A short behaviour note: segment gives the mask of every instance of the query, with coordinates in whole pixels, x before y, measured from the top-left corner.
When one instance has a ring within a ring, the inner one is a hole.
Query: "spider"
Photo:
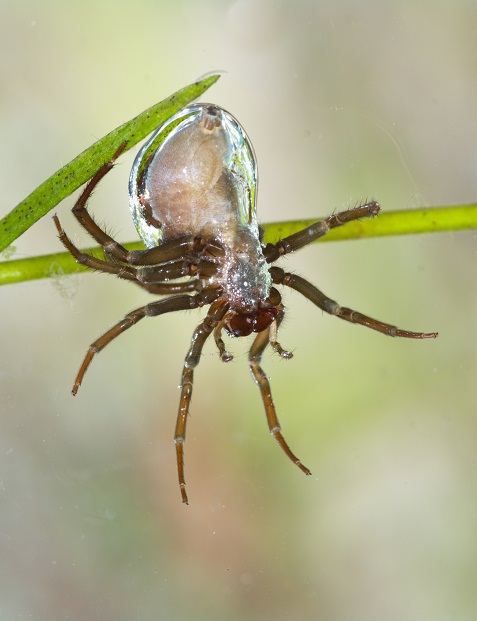
[[[220,107],[210,104],[191,104],[158,128],[140,151],[132,168],[129,185],[131,211],[138,231],[147,249],[130,252],[101,229],[87,210],[87,202],[97,184],[112,168],[125,146],[121,146],[111,160],[99,169],[86,186],[72,210],[78,221],[103,248],[105,259],[100,259],[81,252],[65,233],[56,214],[54,220],[61,242],[80,264],[133,282],[152,294],[169,296],[135,309],[91,344],[77,375],[72,391],[75,396],[93,357],[118,336],[144,318],[172,312],[209,306],[207,315],[194,331],[182,371],[180,402],[174,436],[180,490],[183,503],[188,503],[184,470],[184,443],[195,370],[206,340],[213,335],[221,360],[228,363],[233,357],[226,351],[222,331],[235,338],[255,334],[248,356],[250,371],[260,391],[270,432],[288,457],[308,476],[312,473],[293,453],[283,437],[272,396],[269,381],[261,366],[262,354],[268,345],[283,358],[290,360],[292,353],[283,349],[277,340],[278,329],[284,317],[284,308],[277,285],[296,290],[325,312],[349,322],[362,325],[389,336],[416,339],[435,338],[438,334],[406,331],[340,305],[302,277],[288,272],[273,264],[284,255],[296,251],[323,236],[330,230],[357,219],[376,216],[381,208],[375,200],[351,209],[337,213],[275,243],[262,244],[262,232],[257,223],[255,203],[257,183],[256,160],[252,146],[244,130],[234,117]]]

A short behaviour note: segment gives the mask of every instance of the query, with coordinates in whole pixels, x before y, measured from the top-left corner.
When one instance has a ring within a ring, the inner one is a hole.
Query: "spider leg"
[[[172,296],[166,299],[153,302],[138,308],[127,314],[124,318],[91,344],[84,359],[76,378],[72,391],[75,396],[82,382],[84,375],[90,364],[94,356],[113,340],[143,318],[161,315],[170,312],[196,308],[210,302],[205,292],[196,294],[195,296],[183,295]],[[213,296],[219,295],[214,291]]]
[[[282,358],[286,359],[290,359],[293,357],[293,353],[289,351],[283,349],[279,342],[277,341],[278,329],[284,317],[284,308],[281,303],[278,307],[278,314],[274,322],[270,325],[269,340],[270,345]]]
[[[160,243],[159,245],[149,249],[129,252],[123,260],[132,265],[139,266],[152,266],[182,258],[191,254],[196,254],[203,253],[210,257],[215,258],[224,256],[225,251],[222,245],[217,241],[191,235],[187,235],[176,239]]]
[[[188,276],[197,276],[201,279],[205,279],[215,275],[218,270],[218,266],[212,262],[204,259],[197,259],[183,259],[153,266],[141,267],[137,268],[137,280],[146,284],[153,284],[176,279]]]
[[[268,263],[273,263],[280,257],[284,255],[297,250],[305,246],[328,233],[330,229],[336,228],[357,219],[376,216],[380,210],[379,204],[375,201],[371,201],[355,208],[344,211],[317,222],[291,235],[280,240],[274,244],[267,244],[264,250],[264,255]]]
[[[269,381],[260,364],[263,352],[270,341],[270,328],[267,329],[257,334],[249,352],[248,360],[250,369],[253,377],[260,390],[265,409],[268,424],[270,432],[288,457],[293,462],[307,475],[311,474],[310,470],[294,455],[285,440],[282,434],[280,425],[271,393],[271,389]]]
[[[284,285],[296,290],[325,312],[337,316],[346,321],[367,327],[389,336],[416,339],[436,338],[438,333],[431,333],[413,332],[400,329],[392,325],[375,319],[349,308],[342,307],[335,301],[325,295],[317,288],[306,280],[296,275],[290,273],[286,273],[283,269],[277,267],[273,267],[269,269],[274,283]]]
[[[186,426],[193,387],[194,368],[198,365],[203,347],[207,339],[221,321],[229,307],[229,303],[219,300],[212,304],[207,315],[201,324],[195,330],[191,340],[191,345],[185,359],[182,375],[181,386],[181,393],[174,438],[176,450],[179,484],[183,503],[188,504],[184,472],[184,446],[186,431]]]
[[[114,274],[120,278],[132,281],[151,293],[162,294],[182,293],[202,290],[201,280],[195,279],[182,283],[174,283],[160,282],[161,278],[167,280],[188,275],[188,261],[174,262],[166,266],[160,266],[154,271],[152,267],[148,269],[144,267],[138,269],[124,264],[108,262],[83,252],[76,247],[64,231],[56,214],[53,218],[59,235],[60,240],[80,265],[99,271]],[[201,260],[198,267],[191,271],[191,273],[198,269],[202,272],[214,272],[215,265]]]
[[[129,280],[136,280],[136,269],[125,265],[117,264],[113,264],[83,252],[77,248],[66,234],[61,225],[57,215],[53,215],[53,219],[59,235],[59,239],[76,260],[77,263],[84,266],[95,270],[114,274],[121,278]]]
[[[201,291],[204,287],[202,281],[197,279],[193,279],[186,282],[172,283],[160,283],[148,284],[137,282],[136,283],[145,289],[150,293],[161,295],[183,293],[196,291],[197,292]]]
[[[233,359],[233,355],[226,351],[225,345],[223,340],[221,334],[226,322],[224,317],[214,330],[214,338],[217,347],[219,351],[219,355],[220,359],[224,362],[229,362]]]
[[[88,232],[105,250],[109,254],[118,260],[125,261],[128,253],[126,249],[107,234],[98,226],[87,210],[86,204],[96,186],[113,167],[117,159],[122,154],[127,142],[123,142],[109,161],[98,170],[85,187],[83,191],[73,207],[72,211],[78,221]]]

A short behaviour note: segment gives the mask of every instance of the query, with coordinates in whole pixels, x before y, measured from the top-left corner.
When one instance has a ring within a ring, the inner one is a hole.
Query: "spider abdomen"
[[[217,239],[225,246],[235,249],[238,230],[245,228],[258,241],[258,225],[256,215],[257,167],[253,148],[241,125],[226,111],[214,105],[206,104],[194,104],[185,108],[158,129],[139,152],[132,169],[129,184],[130,206],[136,227],[146,246],[151,248],[165,241],[192,234]]]

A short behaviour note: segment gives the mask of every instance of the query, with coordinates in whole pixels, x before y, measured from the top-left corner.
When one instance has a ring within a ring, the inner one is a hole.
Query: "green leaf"
[[[6,248],[18,237],[65,198],[90,179],[101,166],[110,160],[122,143],[127,142],[124,152],[130,149],[165,121],[185,106],[201,95],[219,79],[220,75],[213,75],[183,88],[168,98],[153,106],[109,133],[55,173],[35,190],[0,221],[0,252]]]
[[[369,237],[450,231],[477,228],[477,204],[460,206],[432,208],[405,211],[383,212],[375,219],[352,222],[331,231],[317,241],[331,241]],[[31,258],[8,261],[0,263],[0,285],[82,271],[86,269],[78,265],[69,253],[64,252]],[[266,242],[274,242],[281,238],[292,234],[318,220],[318,219],[273,223],[264,226]],[[124,245],[130,250],[144,248],[140,242]],[[102,250],[97,247],[84,250],[89,253],[95,253]]]

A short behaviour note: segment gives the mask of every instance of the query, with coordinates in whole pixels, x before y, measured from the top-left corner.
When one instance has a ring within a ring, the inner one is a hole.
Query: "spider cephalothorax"
[[[438,334],[405,331],[339,305],[306,280],[271,264],[282,256],[306,246],[331,230],[359,218],[377,216],[380,206],[374,201],[331,216],[273,244],[263,245],[256,215],[257,170],[252,145],[240,124],[225,110],[210,104],[194,104],[185,108],[157,129],[140,151],[132,168],[129,185],[130,205],[136,227],[147,249],[130,252],[101,229],[86,210],[86,203],[94,188],[111,168],[124,147],[94,175],[73,208],[73,212],[80,223],[104,249],[105,261],[79,251],[65,233],[55,215],[55,222],[61,241],[80,264],[134,282],[152,294],[168,295],[133,311],[91,344],[72,388],[75,395],[94,355],[123,332],[145,317],[210,305],[207,315],[194,332],[182,372],[180,403],[175,432],[175,440],[180,488],[183,502],[187,503],[184,472],[183,449],[194,375],[205,342],[212,333],[222,361],[232,360],[223,343],[222,330],[235,338],[256,333],[248,358],[251,372],[261,392],[270,431],[290,459],[306,474],[311,473],[292,452],[283,438],[271,394],[269,381],[260,365],[262,355],[268,344],[283,358],[293,357],[277,343],[277,332],[284,315],[280,293],[273,284],[295,289],[324,311],[350,322],[363,325],[388,335],[416,339],[435,338]]]

